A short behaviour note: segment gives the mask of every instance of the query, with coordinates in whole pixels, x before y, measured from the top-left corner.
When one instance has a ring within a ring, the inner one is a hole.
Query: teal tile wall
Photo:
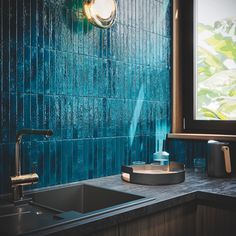
[[[194,166],[193,163],[193,159],[196,158],[202,158],[207,159],[207,141],[202,141],[182,140],[168,140],[168,145],[167,149],[170,154],[171,160],[180,162],[185,164],[187,168],[191,168]]]
[[[194,158],[202,158],[206,159],[206,163],[207,163],[207,159],[209,155],[207,145],[207,141],[179,140],[169,139],[167,143],[166,148],[170,154],[171,160],[176,161],[183,163],[184,163],[187,168],[193,168],[194,166]],[[236,142],[227,142],[230,148],[231,163],[233,176],[234,175],[236,175]]]
[[[0,92],[0,193],[10,192],[9,176],[14,174],[14,146],[16,131],[22,128],[53,129],[55,135],[49,139],[37,136],[25,137],[22,146],[23,169],[25,173],[36,171],[40,177],[39,183],[34,188],[70,182],[120,173],[120,165],[130,163],[134,160],[142,160],[149,161],[158,145],[158,141],[163,138],[170,128],[170,96],[171,62],[171,0],[117,0],[118,6],[118,16],[117,21],[111,29],[102,30],[91,25],[80,16],[81,0],[0,0],[0,73],[1,79]]]

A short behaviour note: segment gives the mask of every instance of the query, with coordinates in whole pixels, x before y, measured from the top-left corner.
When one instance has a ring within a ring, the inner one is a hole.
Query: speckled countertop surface
[[[84,235],[120,223],[150,214],[178,205],[192,201],[198,198],[203,198],[211,200],[219,199],[228,203],[226,204],[232,204],[236,205],[236,177],[222,179],[216,178],[210,178],[203,174],[195,173],[191,170],[187,170],[186,173],[185,181],[182,183],[174,185],[156,186],[148,186],[132,184],[122,181],[120,175],[111,176],[78,182],[79,184],[83,183],[130,193],[143,196],[154,199],[148,202],[129,208],[118,210],[114,212],[101,215],[100,216],[87,219],[74,221],[70,223],[66,223],[56,227],[52,227],[51,229],[41,230],[37,227],[38,231],[34,231],[31,235],[49,235],[47,234],[63,235],[67,232],[77,232],[81,235]],[[0,201],[0,214],[1,212],[1,205],[3,206]],[[3,224],[0,216],[0,225]],[[17,225],[13,226],[17,228]]]
[[[120,175],[117,175],[101,178],[84,181],[83,182],[116,190],[128,192],[148,197],[155,197],[158,202],[171,198],[182,195],[197,191],[202,191],[212,193],[216,193],[236,197],[236,177],[230,178],[210,178],[204,173],[196,173],[191,170],[186,171],[185,181],[182,183],[174,185],[154,186],[149,186],[133,184],[127,183],[121,180]]]

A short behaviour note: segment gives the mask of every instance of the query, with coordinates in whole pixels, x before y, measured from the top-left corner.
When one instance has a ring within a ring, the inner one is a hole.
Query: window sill
[[[209,140],[226,141],[236,141],[236,135],[232,135],[214,134],[209,134],[191,133],[170,133],[166,136],[170,139],[177,139],[194,140]]]

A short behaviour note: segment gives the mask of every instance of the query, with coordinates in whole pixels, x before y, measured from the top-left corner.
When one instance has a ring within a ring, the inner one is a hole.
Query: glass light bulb
[[[95,0],[93,5],[91,7],[90,12],[91,10],[91,15],[95,15],[94,14],[103,19],[108,19],[115,10],[115,6],[114,1],[110,0]]]
[[[86,16],[90,23],[94,24],[94,25],[104,29],[109,28],[114,24],[116,17],[117,8],[116,1],[114,0],[84,0],[83,9]]]

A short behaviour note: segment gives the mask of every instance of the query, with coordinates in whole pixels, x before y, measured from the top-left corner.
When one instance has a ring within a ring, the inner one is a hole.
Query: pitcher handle
[[[225,168],[226,171],[229,175],[231,172],[231,167],[230,154],[230,150],[228,146],[222,146],[221,150],[224,152]]]

